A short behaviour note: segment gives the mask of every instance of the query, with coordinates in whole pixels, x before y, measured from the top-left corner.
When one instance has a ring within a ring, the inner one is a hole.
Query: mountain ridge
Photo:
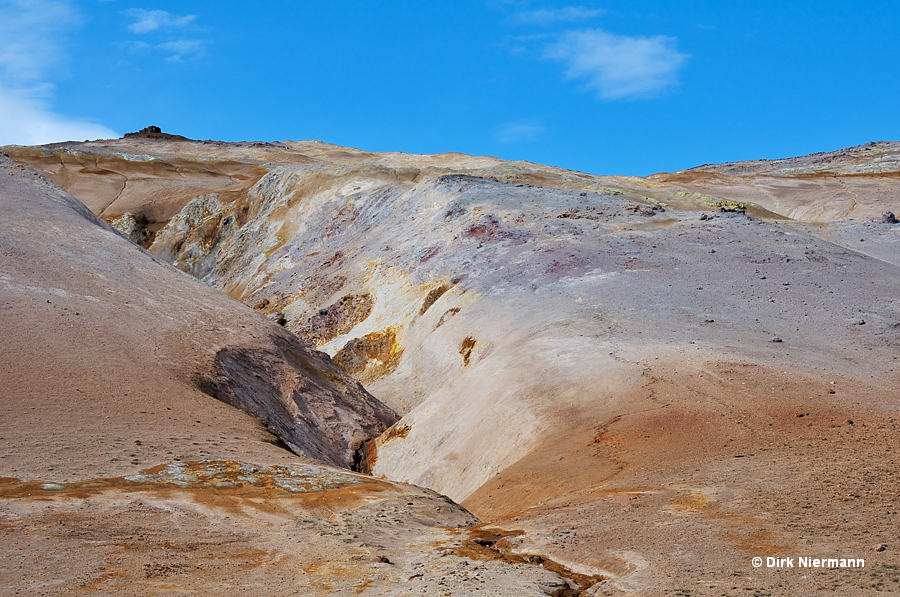
[[[900,344],[900,227],[881,220],[880,211],[897,210],[897,182],[891,174],[810,177],[795,169],[777,177],[750,168],[740,176],[710,168],[648,177],[603,177],[483,158],[371,154],[305,142],[288,145],[116,141],[8,151],[82,193],[104,188],[111,168],[91,168],[109,158],[135,194],[95,205],[113,223],[158,188],[154,225],[123,230],[160,258],[255,309],[296,342],[323,351],[402,417],[355,456],[374,476],[425,486],[463,504],[505,537],[504,549],[539,555],[597,580],[592,594],[657,594],[667,588],[694,586],[699,575],[729,593],[732,570],[745,570],[748,587],[804,593],[804,580],[748,569],[749,553],[794,553],[812,543],[818,551],[854,551],[887,570],[898,563],[890,550],[873,551],[871,543],[890,544],[894,522],[896,479],[890,473],[890,454],[899,447],[896,420],[897,348]],[[865,594],[867,578],[828,572],[833,594]],[[870,157],[862,150],[837,156],[862,170]],[[887,144],[878,155],[892,155],[896,144]]]

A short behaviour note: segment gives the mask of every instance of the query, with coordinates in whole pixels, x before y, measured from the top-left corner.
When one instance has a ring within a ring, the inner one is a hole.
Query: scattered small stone
[[[895,216],[893,212],[889,211],[885,211],[882,215],[882,220],[881,218],[882,223],[890,224],[894,224],[898,223],[898,219]]]
[[[780,343],[784,341],[779,337],[775,337],[773,338],[772,338],[771,342],[776,343]]]
[[[885,544],[879,544],[873,549],[878,552],[882,552],[886,550],[887,549],[887,545]]]
[[[850,419],[846,420],[847,424],[852,425],[854,424],[854,421]]]
[[[378,557],[378,561],[379,563],[383,563],[393,565],[393,564],[387,557],[383,555],[379,555]]]

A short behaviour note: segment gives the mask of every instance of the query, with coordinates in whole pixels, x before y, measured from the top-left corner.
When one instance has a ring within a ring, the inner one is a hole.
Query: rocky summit
[[[117,140],[4,148],[0,164],[0,296],[3,415],[0,421],[0,525],[7,548],[0,560],[0,594],[57,594],[476,595],[861,595],[900,592],[900,390],[900,143],[883,142],[805,157],[711,165],[643,178],[593,175],[535,164],[456,154],[373,153],[316,142],[242,143],[194,141],[150,127]],[[796,573],[778,562],[799,557],[864,561],[864,567],[822,566]]]

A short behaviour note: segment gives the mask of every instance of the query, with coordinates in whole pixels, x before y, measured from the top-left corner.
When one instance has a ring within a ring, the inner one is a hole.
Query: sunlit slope
[[[3,157],[0,196],[2,202],[0,292],[3,298],[2,373],[0,384],[4,398],[4,438],[13,449],[2,462],[3,474],[18,477],[30,469],[29,459],[54,454],[48,465],[60,479],[81,478],[85,475],[120,474],[134,469],[133,460],[147,465],[178,458],[253,456],[262,461],[281,461],[284,451],[270,445],[277,439],[260,427],[263,418],[298,452],[337,465],[347,465],[358,442],[378,433],[394,420],[394,415],[321,354],[304,348],[297,338],[236,301],[171,268],[119,236],[73,198],[38,174]],[[258,418],[256,420],[213,399],[212,395]]]
[[[188,200],[146,243],[151,252],[263,313],[307,344],[321,349],[403,418],[356,455],[360,464],[378,476],[413,482],[448,495],[509,530],[526,528],[530,550],[615,579],[634,592],[693,577],[685,562],[725,583],[752,550],[799,550],[809,541],[869,553],[893,532],[896,492],[890,453],[897,448],[897,360],[900,343],[900,226],[882,220],[882,211],[900,212],[894,201],[893,144],[880,145],[869,164],[864,148],[848,150],[852,165],[826,174],[817,157],[805,171],[729,165],[650,178],[598,177],[538,165],[456,155],[373,154],[307,142],[253,146],[178,142],[141,145],[143,153],[168,161],[176,154],[261,163],[266,173],[235,194],[208,192]],[[827,198],[833,183],[856,194],[850,211]],[[121,152],[124,141],[90,147],[91,152]],[[782,188],[775,201],[760,177],[772,177]]]

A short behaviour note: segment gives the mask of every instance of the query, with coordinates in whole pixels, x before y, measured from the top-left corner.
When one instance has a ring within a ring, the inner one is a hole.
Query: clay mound
[[[737,201],[671,186],[655,187],[640,199],[622,186],[597,189],[531,184],[477,170],[408,181],[401,170],[364,163],[351,166],[275,166],[246,194],[203,215],[216,225],[166,228],[166,257],[248,303],[278,310],[287,328],[301,331],[305,321],[328,322],[345,297],[368,296],[365,317],[339,319],[320,346],[405,417],[393,428],[366,446],[364,459],[374,474],[423,485],[450,496],[506,531],[528,530],[518,538],[520,552],[541,554],[584,575],[606,578],[604,590],[641,593],[695,579],[678,568],[686,560],[719,587],[755,553],[800,552],[804,540],[792,525],[801,520],[820,546],[837,546],[800,504],[830,504],[835,497],[809,478],[829,478],[832,456],[853,481],[849,494],[863,496],[866,466],[888,467],[883,455],[857,459],[857,447],[876,440],[845,421],[884,430],[884,449],[897,450],[892,418],[900,315],[892,299],[899,291],[896,265],[870,254],[888,255],[898,247],[893,225],[878,222],[796,223],[760,208],[758,188],[741,181],[750,199]],[[893,524],[874,515],[878,507],[893,512],[893,502],[874,499],[866,538],[848,530],[840,545],[888,567],[895,560],[885,552],[872,553],[867,537],[887,542]],[[862,581],[835,576],[833,585],[852,594]],[[780,503],[779,515],[762,515],[761,503]],[[763,592],[772,585],[762,576],[745,585]],[[870,491],[885,496],[894,489],[887,478]],[[171,222],[196,220],[192,207]],[[857,210],[873,209],[866,201],[857,201]]]
[[[830,152],[822,152],[803,156],[771,160],[756,160],[716,164],[709,164],[692,168],[686,172],[712,172],[735,176],[749,176],[765,174],[788,176],[805,176],[826,174],[839,175],[852,175],[871,174],[888,175],[900,173],[900,142],[872,142],[860,146],[845,148]]]
[[[588,594],[740,593],[806,594],[807,578],[751,568],[748,559],[757,555],[847,554],[870,559],[864,575],[832,570],[820,577],[832,594],[864,594],[873,584],[893,589],[896,486],[892,457],[898,446],[896,412],[900,236],[880,214],[897,210],[895,176],[866,167],[866,156],[837,156],[843,170],[820,174],[822,159],[801,160],[776,173],[767,167],[711,168],[639,179],[585,175],[530,164],[456,155],[374,154],[309,142],[260,145],[147,142],[130,148],[161,162],[205,158],[250,162],[269,155],[260,179],[228,196],[198,195],[173,214],[149,246],[152,252],[319,344],[404,418],[358,453],[358,460],[378,475],[421,484],[461,501],[500,530],[479,533],[461,550],[519,562],[523,554],[540,554],[584,579],[601,579]],[[57,153],[124,154],[125,141],[70,146]]]
[[[367,180],[365,187],[369,188],[377,181],[408,185],[451,173],[474,172],[523,183],[578,188],[588,185],[614,185],[618,182],[632,180],[626,177],[598,177],[525,162],[507,162],[494,158],[460,154],[416,155],[397,153],[372,153],[315,141],[255,142],[228,143],[213,141],[194,141],[175,135],[150,131],[129,135],[121,139],[92,142],[68,142],[35,147],[13,146],[0,148],[20,163],[37,168],[107,221],[112,222],[127,214],[136,221],[144,247],[152,243],[157,232],[194,200],[206,205],[231,203],[244,195],[268,172],[283,166],[319,166],[327,181],[334,175],[342,175],[346,182]],[[314,180],[307,191],[316,192]]]
[[[395,415],[320,353],[306,349],[299,339],[239,303],[171,268],[119,236],[76,200],[35,172],[0,156],[0,210],[5,214],[0,225],[0,323],[5,331],[0,338],[0,391],[4,395],[2,475],[64,480],[129,473],[136,465],[182,458],[251,456],[261,462],[281,461],[286,453],[273,446],[279,440],[258,424],[265,419],[276,434],[297,452],[339,466],[347,466],[358,443],[375,435],[395,421]],[[208,397],[208,393],[250,414],[253,419]]]
[[[80,203],[37,173],[0,157],[0,373],[0,523],[5,549],[0,561],[0,594],[104,595],[261,593],[267,595],[381,594],[398,588],[426,595],[467,593],[475,587],[486,594],[513,597],[571,590],[567,578],[537,565],[511,566],[491,555],[474,560],[458,554],[469,537],[462,530],[479,521],[467,511],[433,492],[325,467],[321,461],[345,466],[354,446],[393,423],[397,417],[321,354],[306,348],[297,337],[236,301],[173,269],[115,233]],[[313,459],[292,455],[283,442]]]
[[[165,465],[124,477],[95,479],[78,483],[23,482],[0,478],[0,522],[5,548],[0,569],[0,594],[89,595],[132,596],[153,594],[230,595],[247,593],[277,596],[381,595],[388,594],[449,595],[485,594],[500,597],[535,597],[576,594],[574,588],[587,581],[561,567],[553,568],[519,557],[512,566],[496,552],[473,553],[468,533],[462,530],[477,521],[462,508],[429,491],[316,466],[290,465],[263,466],[235,461],[201,461]]]
[[[878,142],[831,152],[777,160],[760,160],[701,166],[683,172],[657,174],[647,178],[655,183],[680,187],[683,192],[694,192],[732,201],[753,202],[781,215],[797,220],[812,221],[874,220],[900,201],[900,143]]]
[[[391,184],[407,187],[445,175],[471,175],[526,185],[594,192],[610,192],[643,206],[664,204],[679,209],[705,210],[738,203],[758,217],[781,217],[804,221],[870,220],[894,208],[900,197],[900,144],[882,142],[820,154],[777,160],[762,160],[703,166],[677,173],[662,173],[647,177],[598,176],[525,162],[506,162],[495,158],[457,154],[420,155],[366,152],[315,141],[230,143],[184,139],[176,135],[150,132],[113,140],[80,143],[70,142],[38,147],[4,147],[14,159],[39,169],[110,223],[128,214],[137,222],[137,235],[146,247],[154,242],[156,233],[194,199],[209,205],[245,204],[249,191],[265,174],[286,166],[316,166],[326,179],[339,175],[348,186],[344,191],[365,191],[375,185]],[[312,197],[322,191],[312,179],[305,192]],[[207,242],[212,231],[203,230],[201,241]]]

